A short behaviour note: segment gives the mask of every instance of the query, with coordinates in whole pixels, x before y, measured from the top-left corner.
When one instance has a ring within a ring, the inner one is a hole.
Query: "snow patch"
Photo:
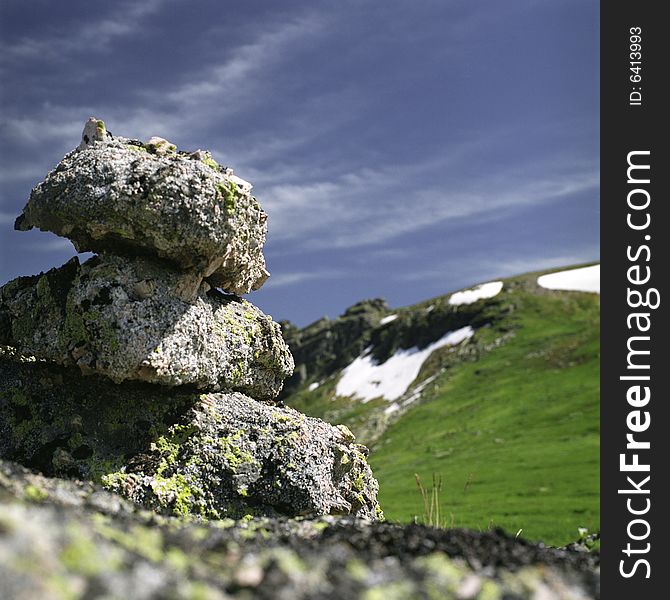
[[[435,380],[440,373],[438,373],[429,377],[413,389],[411,394],[406,398],[399,402],[394,402],[387,407],[384,412],[388,415],[408,406],[420,398],[425,387]]]
[[[449,305],[459,305],[470,304],[482,299],[494,297],[503,289],[503,282],[498,281],[483,284],[471,289],[453,293],[449,299]]]
[[[421,350],[416,347],[408,349],[399,350],[385,362],[378,365],[370,354],[371,348],[366,349],[363,354],[354,360],[349,366],[344,369],[336,387],[336,395],[346,397],[355,396],[366,402],[378,397],[382,397],[390,401],[396,400],[402,396],[416,378],[424,362],[434,350],[446,346],[454,346],[471,337],[475,333],[470,325],[457,330],[446,333],[443,337]]]
[[[320,386],[320,382],[312,382],[308,387],[308,391],[311,392],[315,390]]]
[[[393,321],[397,319],[398,315],[396,314],[392,314],[382,318],[380,321],[380,325],[384,325]]]
[[[593,266],[552,273],[538,277],[537,281],[538,285],[547,289],[556,290],[589,292],[600,293],[600,265]]]

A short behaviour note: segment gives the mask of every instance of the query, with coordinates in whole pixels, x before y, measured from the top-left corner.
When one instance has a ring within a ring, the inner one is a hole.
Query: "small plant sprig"
[[[424,510],[424,524],[433,527],[443,527],[446,525],[441,521],[440,504],[440,493],[442,489],[442,476],[433,473],[432,478],[432,487],[429,489],[424,485],[419,475],[415,473],[415,478],[417,486],[421,494]]]

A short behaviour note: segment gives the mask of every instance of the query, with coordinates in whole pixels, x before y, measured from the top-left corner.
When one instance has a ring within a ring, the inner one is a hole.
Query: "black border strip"
[[[664,3],[641,0],[634,2],[601,2],[601,327],[601,465],[602,597],[634,599],[665,598],[670,588],[667,560],[669,498],[668,489],[670,422],[668,418],[670,358],[670,333],[666,318],[670,297],[667,282],[670,231],[666,233],[670,170],[670,100],[668,92],[670,81],[670,28],[660,13]],[[633,307],[641,298],[656,305],[655,288],[661,301],[659,308]],[[649,471],[634,471],[620,463],[622,453],[626,464],[649,465]],[[638,26],[641,46],[638,71],[636,49]],[[640,446],[627,448],[629,433]],[[628,173],[629,161],[649,169],[634,168]],[[629,203],[644,208],[630,209]],[[649,317],[629,317],[647,313]],[[641,353],[631,353],[629,347]]]

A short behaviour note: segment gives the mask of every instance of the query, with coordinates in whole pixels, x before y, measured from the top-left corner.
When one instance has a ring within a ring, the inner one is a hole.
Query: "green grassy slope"
[[[536,285],[537,272],[505,280],[504,290],[497,296],[466,308],[480,325],[474,336],[459,353],[443,347],[426,360],[417,380],[436,377],[404,414],[395,413],[389,422],[383,411],[389,404],[381,398],[367,402],[334,396],[339,371],[325,378],[310,377],[285,399],[289,405],[328,421],[347,424],[361,441],[371,446],[370,462],[380,485],[380,501],[388,519],[402,523],[423,518],[424,507],[413,476],[417,472],[428,486],[434,473],[442,477],[441,525],[484,529],[496,524],[515,534],[521,528],[525,538],[559,546],[577,538],[579,526],[599,530],[599,294],[545,290]],[[408,337],[430,307],[452,319],[446,307],[448,295],[395,311],[401,316],[383,333]],[[321,379],[319,387],[310,391],[308,383]],[[478,348],[474,357],[467,351]]]
[[[599,530],[599,295],[568,292],[528,291],[525,284],[534,281],[535,275],[515,279],[521,285],[503,292],[516,308],[506,320],[514,325],[515,335],[505,344],[488,352],[478,361],[456,365],[438,379],[433,392],[388,429],[371,452],[370,461],[380,484],[380,501],[389,519],[405,522],[424,512],[413,476],[417,472],[426,484],[434,472],[442,476],[441,506],[446,524],[484,529],[493,524],[514,532],[523,529],[523,537],[560,545],[577,538],[577,527]],[[494,335],[493,331],[480,330],[479,335]]]

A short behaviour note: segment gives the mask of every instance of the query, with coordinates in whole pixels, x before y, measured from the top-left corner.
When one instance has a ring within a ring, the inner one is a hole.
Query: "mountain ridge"
[[[569,481],[559,498],[548,496],[548,507],[554,500],[563,505],[565,527],[575,530],[562,532],[550,523],[530,528],[532,535],[556,543],[574,538],[578,527],[598,528],[598,420],[599,294],[545,289],[537,283],[539,276],[597,266],[594,262],[542,270],[502,279],[502,291],[491,297],[454,305],[448,302],[458,291],[392,310],[382,299],[366,300],[351,306],[338,319],[321,319],[301,329],[282,323],[284,334],[297,364],[295,374],[285,385],[281,398],[288,404],[316,417],[347,425],[371,450],[370,461],[380,482],[385,511],[390,518],[409,522],[422,511],[412,474],[421,473],[424,480],[430,480],[432,469],[446,475],[452,470],[464,473],[454,454],[466,455],[474,445],[462,431],[469,420],[481,436],[495,429],[493,448],[471,465],[472,471],[486,470],[482,463],[505,455],[506,436],[497,430],[505,423],[524,430],[519,435],[528,442],[500,463],[508,475],[516,473],[518,455],[542,453],[546,447],[562,453],[570,441],[585,454],[543,469],[557,481]],[[469,326],[473,333],[454,345],[443,345],[427,355],[408,387],[394,399],[343,397],[336,392],[354,364],[375,376],[381,366],[413,357],[448,334]],[[472,506],[462,499],[463,520],[456,523],[474,527],[486,527],[488,520],[509,528],[523,528],[530,516],[518,517],[529,483],[523,476],[520,491],[510,488],[509,495],[521,494],[517,503],[486,520],[469,518]],[[410,437],[435,440],[427,458],[405,441]],[[563,431],[563,421],[573,411],[587,416],[572,433]],[[463,411],[497,415],[482,425],[478,417],[465,419]],[[558,413],[555,432],[546,426],[544,414]],[[556,380],[551,395],[540,389],[543,381]],[[471,490],[478,487],[464,475],[460,484]],[[432,423],[421,422],[431,411],[441,416]],[[441,433],[442,429],[460,441],[455,446]],[[449,410],[451,402],[463,402],[459,412]],[[567,506],[582,494],[587,500],[577,501],[574,509]],[[531,415],[526,424],[521,417],[525,410]],[[569,483],[571,470],[577,474],[573,485]],[[552,397],[552,406],[543,406],[546,397]],[[490,397],[500,397],[497,405],[491,405]],[[543,471],[541,462],[532,466]],[[578,511],[573,518],[566,513]]]

